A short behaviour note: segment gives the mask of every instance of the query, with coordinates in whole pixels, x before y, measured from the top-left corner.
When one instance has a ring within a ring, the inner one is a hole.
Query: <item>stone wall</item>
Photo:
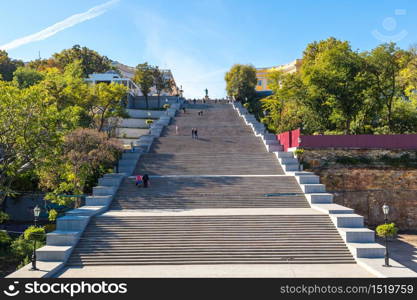
[[[386,203],[391,207],[390,220],[394,221],[401,230],[417,230],[417,169],[414,165],[416,153],[411,151],[361,150],[341,150],[328,149],[324,150],[305,150],[302,158],[309,170],[319,175],[322,183],[326,185],[327,190],[335,195],[335,202],[354,209],[359,214],[364,216],[368,225],[372,227],[383,223],[384,218],[381,207]],[[403,157],[410,157],[410,163],[404,162]],[[349,164],[350,160],[345,158],[350,158],[354,164]]]

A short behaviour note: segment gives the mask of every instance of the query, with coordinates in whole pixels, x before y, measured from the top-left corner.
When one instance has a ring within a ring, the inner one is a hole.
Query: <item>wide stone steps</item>
[[[212,136],[206,137],[199,134],[199,138],[198,140],[183,136],[173,137],[162,137],[156,140],[153,144],[150,152],[155,153],[222,153],[226,152],[238,154],[239,151],[246,153],[265,153],[265,147],[260,138],[254,137],[232,137]]]
[[[137,188],[133,179],[125,179],[114,199],[111,206],[112,210],[130,209],[186,209],[209,208],[263,208],[267,207],[272,208],[308,208],[309,205],[294,177],[287,176],[273,177],[230,177],[183,177],[161,178],[151,178],[149,189]]]
[[[197,128],[199,136],[203,137],[220,136],[247,136],[252,133],[249,127],[243,127],[239,125],[224,127],[226,126],[207,127],[202,123],[195,124],[194,126],[187,125],[187,126],[174,123],[163,130],[162,135],[163,137],[170,136],[186,136],[190,137],[192,134],[192,128]],[[176,125],[179,129],[177,131]]]
[[[181,217],[171,216],[149,217],[137,216],[123,217],[105,216],[97,217],[91,222],[73,253],[68,263],[73,266],[88,265],[144,265],[187,264],[242,264],[321,263],[354,263],[352,256],[328,216],[320,215],[304,215],[242,216],[205,216]]]
[[[128,201],[115,201],[111,207],[112,210],[120,210],[127,209],[125,210],[142,209],[169,209],[176,210],[213,208],[308,208],[308,204],[303,198],[299,197],[299,198],[288,199],[284,200],[280,199],[270,199],[266,202],[261,199],[249,200],[244,199],[232,201],[222,200],[221,198],[208,201],[204,199],[198,200],[175,200],[177,201],[170,200],[164,201],[142,200],[142,199],[130,202]]]
[[[239,155],[228,153],[206,153],[202,154],[198,153],[188,153],[184,154],[146,154],[142,156],[135,170],[136,174],[165,175],[176,175],[180,174],[185,175],[283,175],[284,173],[274,155],[269,153],[257,154],[243,154]]]
[[[186,113],[179,111],[169,126],[164,129],[160,138],[155,139],[149,152],[142,155],[133,174],[151,174],[150,186],[146,189],[136,187],[133,178],[125,178],[112,202],[110,208],[118,211],[93,218],[83,233],[68,262],[68,266],[155,265],[181,265],[262,264],[355,264],[354,258],[342,239],[354,238],[350,232],[342,237],[335,227],[336,223],[358,223],[362,220],[350,219],[337,214],[332,220],[328,215],[313,214],[297,214],[297,209],[310,207],[303,190],[310,192],[312,203],[327,203],[330,199],[322,195],[323,187],[314,177],[304,179],[302,188],[294,176],[267,176],[272,175],[285,175],[283,171],[298,170],[298,165],[292,155],[282,152],[281,146],[269,135],[256,136],[252,133],[264,130],[260,124],[251,129],[229,104],[191,104],[186,106]],[[292,208],[294,215],[253,215],[251,208]],[[247,208],[252,214],[230,215],[221,214],[222,209],[238,209]],[[210,214],[218,208],[218,215],[190,215],[193,209],[211,209]],[[198,130],[200,140],[191,140],[191,131],[195,126]],[[179,216],[182,210],[188,210],[187,215]],[[286,165],[285,170],[281,166],[278,158]],[[198,110],[203,110],[203,116],[198,116]],[[99,200],[88,199],[95,204]]]

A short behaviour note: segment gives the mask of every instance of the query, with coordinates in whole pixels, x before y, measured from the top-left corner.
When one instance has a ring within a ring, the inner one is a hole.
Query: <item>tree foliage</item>
[[[18,67],[22,67],[24,65],[22,61],[18,60],[14,60],[9,57],[7,52],[3,50],[0,50],[0,80],[9,81],[13,80],[13,73],[15,72]]]
[[[160,96],[163,91],[171,92],[173,87],[173,82],[165,77],[163,71],[162,71],[157,67],[155,67],[153,76],[154,80],[154,85],[157,93],[158,99],[158,109],[160,106]]]
[[[106,131],[110,133],[112,129],[116,126],[116,123],[111,121],[115,119],[114,118],[127,116],[124,110],[124,105],[121,104],[127,93],[127,88],[123,85],[115,83],[108,84],[104,83],[100,83],[92,86],[92,94],[87,104],[88,110],[93,122],[94,127],[99,131]]]
[[[149,109],[148,96],[154,84],[155,80],[154,76],[155,74],[155,68],[147,63],[146,61],[145,63],[139,64],[137,65],[133,81],[140,87],[142,93],[145,97],[146,105],[146,109]]]
[[[306,48],[303,54],[302,67],[296,74],[284,74],[280,71],[272,71],[269,75],[269,85],[272,89],[273,95],[262,100],[262,108],[266,114],[262,119],[271,131],[280,132],[300,128],[306,134],[324,133],[339,134],[343,133],[368,134],[413,133],[417,132],[417,103],[416,98],[417,82],[416,78],[417,72],[416,50],[405,51],[400,49],[394,44],[383,44],[368,52],[359,53],[352,50],[348,42],[331,38],[322,41],[310,43]]]
[[[127,88],[120,84],[106,84],[88,85],[84,79],[87,72],[108,70],[109,61],[94,51],[76,46],[48,60],[39,60],[30,63],[25,67],[18,67],[14,72],[13,82],[0,81],[0,204],[9,196],[18,196],[16,189],[20,187],[19,181],[30,179],[35,188],[41,182],[40,188],[47,192],[54,192],[60,189],[65,192],[85,192],[108,166],[108,161],[104,159],[100,164],[93,164],[96,172],[87,172],[88,175],[81,174],[80,181],[76,184],[71,176],[78,176],[74,159],[68,164],[62,162],[69,159],[68,140],[77,128],[88,128],[101,136],[94,145],[98,156],[114,141],[109,139],[117,122],[117,118],[125,116],[123,102],[126,98]],[[58,174],[53,184],[47,185],[50,179],[49,172]],[[90,131],[86,136],[90,137],[94,135]]]
[[[45,229],[42,227],[29,226],[25,231],[23,235],[25,240],[33,241],[37,241],[42,242],[45,240],[46,236]]]
[[[256,70],[253,66],[249,65],[245,65],[235,64],[225,76],[226,85],[226,89],[228,96],[233,97],[237,100],[244,102],[246,99],[249,100],[253,99],[255,96],[255,88],[257,83]]]
[[[44,75],[41,73],[33,69],[25,67],[20,67],[14,72],[13,77],[13,81],[15,85],[21,89],[30,87],[38,83],[44,79]]]
[[[82,73],[83,77],[87,77],[89,74],[96,73],[101,73],[106,72],[112,69],[111,61],[105,56],[100,55],[99,53],[86,47],[82,47],[79,45],[74,45],[72,48],[63,50],[59,53],[55,53],[53,56],[56,66],[62,70],[66,69],[66,66],[78,60],[81,62]]]
[[[10,216],[6,213],[2,211],[0,211],[0,224],[1,224],[9,220]]]
[[[17,177],[27,171],[36,167],[47,156],[51,155],[51,151],[56,145],[60,143],[61,138],[66,131],[73,129],[73,112],[70,108],[64,111],[59,111],[56,105],[49,103],[45,100],[47,93],[42,87],[37,85],[24,89],[19,89],[10,83],[0,82],[0,189],[2,192],[0,196],[0,204],[7,195],[13,194],[12,184]]]
[[[106,134],[92,129],[80,128],[71,132],[64,137],[64,142],[58,152],[58,159],[52,159],[48,161],[39,169],[40,185],[47,190],[51,191],[46,198],[63,205],[68,205],[72,200],[66,197],[60,197],[64,194],[80,195],[85,193],[86,189],[91,182],[97,179],[112,168],[115,162],[117,161],[122,150],[122,146],[118,140],[108,138]]]
[[[389,224],[385,224],[381,225],[376,228],[376,232],[379,237],[383,237],[383,238],[387,237],[388,238],[392,238],[396,236],[398,232],[398,229],[393,222]]]

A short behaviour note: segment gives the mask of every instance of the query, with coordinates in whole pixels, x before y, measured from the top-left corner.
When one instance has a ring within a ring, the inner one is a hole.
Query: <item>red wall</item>
[[[282,133],[278,135],[277,136],[278,140],[279,140],[281,145],[283,145],[284,151],[288,151],[288,148],[298,147],[299,145],[300,129]]]
[[[284,147],[284,151],[286,151],[290,148],[294,147],[313,148],[349,148],[372,149],[394,149],[417,150],[417,134],[405,135],[330,135],[300,136],[300,130],[298,129],[293,131],[283,133],[278,135],[278,139]],[[301,138],[301,143],[299,143],[299,138]]]

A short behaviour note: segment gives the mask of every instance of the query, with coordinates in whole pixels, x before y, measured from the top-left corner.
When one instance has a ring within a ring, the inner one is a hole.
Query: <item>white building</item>
[[[173,81],[174,85],[171,92],[166,91],[162,91],[161,96],[174,96],[178,94],[180,94],[180,89],[177,85],[171,70],[167,69],[162,69],[161,72],[162,72],[165,79]],[[135,73],[136,69],[133,67],[122,64],[118,62],[114,61],[112,65],[117,68],[122,75],[124,77],[133,80]],[[157,92],[155,87],[152,87],[149,96],[156,96]],[[142,96],[144,96],[143,95],[139,89],[139,93],[136,95]]]
[[[133,96],[140,96],[141,94],[139,87],[129,78],[122,78],[117,72],[113,71],[109,71],[105,73],[96,73],[90,74],[88,78],[84,79],[88,83],[94,84],[103,83],[113,83],[111,82],[122,84],[127,87],[128,87],[129,91],[129,93]]]

